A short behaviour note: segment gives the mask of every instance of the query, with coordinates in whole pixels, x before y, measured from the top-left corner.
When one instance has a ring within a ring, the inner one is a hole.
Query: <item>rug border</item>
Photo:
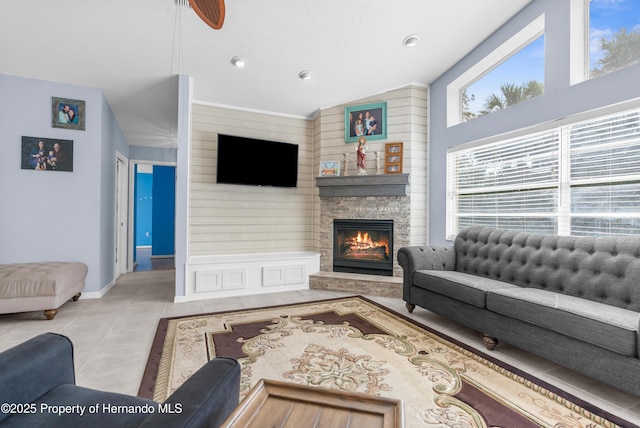
[[[353,295],[344,297],[295,302],[269,306],[238,309],[160,318],[138,392],[138,397],[152,399],[169,322],[175,320],[219,314],[273,309],[287,306],[303,304],[313,304],[325,302],[334,302],[358,298],[384,310],[418,327],[426,330],[498,366],[539,386],[564,399],[572,402],[593,414],[606,419],[622,427],[638,427],[638,426],[595,405],[516,367],[448,335],[370,299],[361,295]]]

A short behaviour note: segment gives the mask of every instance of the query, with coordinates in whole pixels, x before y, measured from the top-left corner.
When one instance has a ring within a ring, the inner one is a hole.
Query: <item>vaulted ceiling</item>
[[[175,4],[177,0],[31,0],[4,2],[0,20],[0,73],[101,88],[113,110],[129,144],[170,148],[176,146],[174,141],[177,106],[177,73],[193,77],[193,93],[195,101],[311,118],[318,109],[344,103],[412,83],[429,85],[532,0],[328,0],[322,1],[294,0],[226,0],[226,16],[222,29],[214,30],[203,22],[192,9]],[[421,39],[416,47],[403,47],[403,39],[413,33]],[[246,68],[238,69],[230,63],[234,55],[247,58]],[[298,76],[302,70],[311,70],[313,78],[302,81]]]

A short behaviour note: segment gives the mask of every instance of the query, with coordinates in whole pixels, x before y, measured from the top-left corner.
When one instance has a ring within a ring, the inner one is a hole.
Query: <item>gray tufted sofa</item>
[[[417,305],[483,333],[485,343],[491,351],[501,340],[640,397],[640,343],[639,339],[640,307],[640,237],[569,237],[508,231],[484,227],[469,227],[458,234],[452,247],[403,247],[398,252],[398,261],[403,269],[403,297],[410,313]]]

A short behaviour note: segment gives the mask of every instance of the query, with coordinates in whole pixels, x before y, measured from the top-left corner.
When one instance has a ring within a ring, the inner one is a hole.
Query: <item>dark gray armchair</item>
[[[0,354],[0,427],[92,427],[218,427],[237,406],[239,397],[240,369],[238,362],[230,358],[214,358],[195,373],[163,403],[134,396],[94,390],[76,386],[73,358],[73,345],[67,337],[50,332],[33,338]]]

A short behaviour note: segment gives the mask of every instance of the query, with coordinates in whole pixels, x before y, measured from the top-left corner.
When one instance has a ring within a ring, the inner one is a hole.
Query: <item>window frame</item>
[[[490,151],[494,147],[523,143],[545,135],[557,135],[557,149],[553,150],[559,170],[554,184],[544,187],[556,189],[557,204],[555,210],[547,212],[511,212],[507,209],[484,215],[488,218],[502,219],[515,218],[555,218],[556,234],[569,235],[576,231],[571,229],[573,218],[587,218],[591,219],[604,218],[611,220],[618,218],[640,219],[640,208],[630,211],[625,210],[623,205],[612,205],[609,212],[585,211],[581,209],[572,210],[572,189],[581,189],[603,185],[615,186],[640,183],[640,170],[626,174],[616,174],[617,166],[625,161],[619,160],[617,164],[608,164],[612,174],[604,176],[571,177],[572,168],[579,164],[580,158],[576,156],[574,165],[570,156],[582,153],[599,153],[604,149],[614,149],[618,147],[628,147],[637,155],[640,151],[640,107],[636,103],[613,113],[610,108],[604,109],[598,114],[593,114],[586,118],[571,118],[535,131],[530,130],[521,132],[508,138],[496,138],[451,148],[447,151],[446,164],[446,189],[447,193],[446,208],[446,239],[454,239],[459,230],[459,199],[461,195],[468,195],[486,189],[486,184],[482,183],[476,186],[475,190],[464,190],[464,186],[456,186],[455,157],[468,156],[472,152]],[[572,140],[571,131],[580,136],[580,127],[591,127],[608,135],[615,133],[619,126],[618,123],[630,120],[633,126],[631,136],[619,141],[609,141],[606,136],[602,138],[602,144],[571,149]],[[511,183],[502,184],[492,188],[496,195],[495,206],[499,205],[501,192],[514,191]],[[531,181],[515,192],[534,189],[540,187]],[[502,158],[496,157],[496,163],[506,162],[507,156]],[[473,213],[463,213],[469,216],[482,217]]]
[[[463,91],[469,86],[479,80],[498,66],[532,42],[544,35],[545,25],[545,14],[543,13],[533,20],[519,31],[479,61],[469,68],[446,86],[446,117],[447,127],[453,126],[463,123],[463,119],[462,115],[463,111],[462,98]]]

